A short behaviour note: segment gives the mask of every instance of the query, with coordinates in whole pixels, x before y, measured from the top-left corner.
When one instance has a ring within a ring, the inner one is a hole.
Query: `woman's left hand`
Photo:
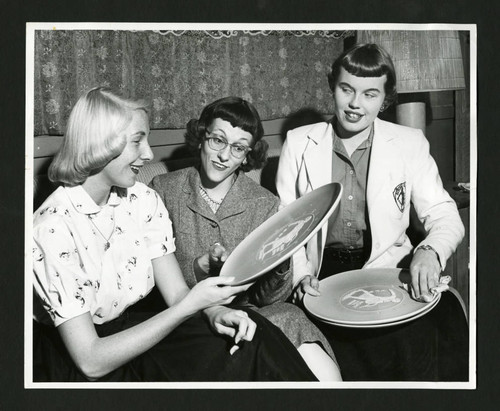
[[[439,282],[439,278],[441,271],[441,266],[435,252],[418,249],[415,252],[410,265],[410,271],[412,283],[412,288],[415,299],[419,299],[423,295],[430,295],[432,288],[437,286]]]
[[[205,309],[203,312],[213,330],[219,334],[228,336],[234,339],[235,344],[237,344],[242,340],[250,341],[252,340],[256,330],[256,323],[251,319],[245,311],[237,310],[222,306],[216,306]]]
[[[210,246],[207,253],[197,258],[194,267],[195,272],[198,272],[198,276],[202,276],[217,275],[228,256],[228,252],[226,250],[224,246],[217,242]]]
[[[228,253],[225,247],[217,242],[210,246],[208,253],[209,259],[209,266],[210,270],[219,270],[227,259],[228,257]]]

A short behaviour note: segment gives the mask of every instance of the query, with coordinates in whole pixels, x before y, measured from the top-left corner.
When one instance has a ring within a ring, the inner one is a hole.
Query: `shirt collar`
[[[76,186],[64,186],[65,191],[76,210],[84,214],[94,214],[99,213],[102,209],[102,207],[98,205],[94,201],[83,187],[81,184]],[[121,199],[114,188],[111,191],[106,205],[112,206],[116,206],[121,203]]]
[[[346,154],[345,148],[341,141],[340,137],[336,134],[335,129],[336,117],[332,121],[333,144],[333,150],[337,152],[342,154]],[[373,141],[374,131],[374,124],[372,123],[370,132],[368,138],[361,143],[356,150],[366,149],[371,147]]]

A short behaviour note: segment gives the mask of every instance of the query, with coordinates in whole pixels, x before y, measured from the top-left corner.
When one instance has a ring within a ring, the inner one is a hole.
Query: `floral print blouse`
[[[174,252],[175,248],[171,222],[167,210],[155,191],[141,183],[137,183],[132,187],[122,191],[123,195],[113,189],[106,205],[99,207],[81,186],[59,187],[34,214],[33,231],[34,235],[33,256],[34,289],[39,298],[35,300],[34,316],[37,321],[57,326],[70,319],[90,311],[94,324],[101,324],[116,318],[129,306],[146,296],[154,286],[152,259]]]

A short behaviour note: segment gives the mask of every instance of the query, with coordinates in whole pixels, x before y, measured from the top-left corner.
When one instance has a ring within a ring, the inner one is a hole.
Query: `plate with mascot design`
[[[303,302],[307,311],[320,320],[340,326],[361,327],[370,327],[390,324],[394,325],[424,314],[434,307],[440,299],[440,292],[429,302],[421,302],[413,299],[408,291],[411,283],[411,277],[408,270],[396,268],[372,268],[349,271],[337,274],[320,281],[319,290],[321,295],[317,297],[305,294]]]
[[[301,247],[311,239],[323,226],[338,206],[342,191],[342,185],[338,183],[330,183],[314,190],[299,198],[279,211],[259,226],[238,245],[229,256],[221,269],[220,275],[236,277],[232,285],[240,285],[252,282],[289,258]]]

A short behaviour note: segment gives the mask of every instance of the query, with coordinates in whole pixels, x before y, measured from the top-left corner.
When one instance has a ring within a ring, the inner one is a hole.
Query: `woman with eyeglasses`
[[[243,239],[278,210],[279,199],[244,173],[262,167],[266,161],[268,145],[263,139],[263,127],[257,111],[249,102],[237,97],[226,97],[211,103],[203,109],[199,119],[191,119],[187,124],[186,143],[201,160],[198,166],[183,169],[155,177],[150,185],[161,195],[172,221],[176,239],[176,255],[188,286],[192,287],[202,280],[219,274],[220,268],[228,256]],[[324,336],[307,318],[300,308],[284,301],[292,294],[292,275],[288,260],[255,282],[249,289],[234,300],[232,306],[250,306],[280,328],[297,349],[318,379],[332,381],[341,379],[334,355]]]

